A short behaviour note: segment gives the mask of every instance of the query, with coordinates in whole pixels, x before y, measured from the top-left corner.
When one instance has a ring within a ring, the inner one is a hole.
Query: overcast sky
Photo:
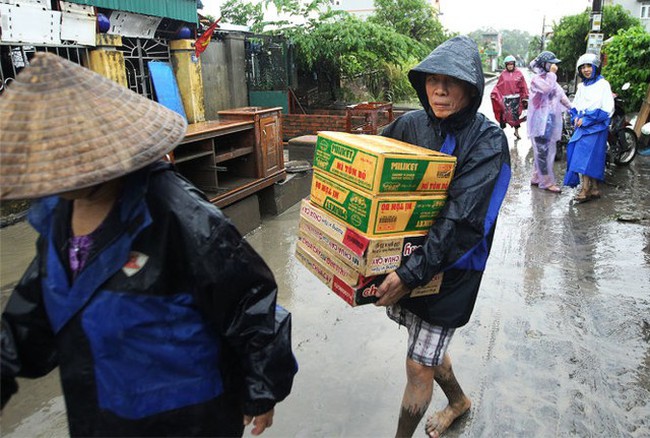
[[[485,27],[491,27],[497,30],[506,29],[518,29],[527,31],[532,34],[540,34],[542,30],[542,25],[546,16],[545,23],[550,27],[554,21],[559,22],[561,16],[579,14],[592,4],[592,0],[454,0],[440,0],[442,15],[440,19],[442,23],[447,29],[462,33],[468,33],[474,30]]]
[[[532,34],[541,34],[544,17],[549,30],[554,21],[558,21],[563,16],[581,13],[592,4],[592,0],[440,0],[442,14],[440,20],[447,29],[465,34],[480,28],[491,27],[497,30],[506,29],[518,29],[527,31]],[[220,15],[219,6],[224,0],[202,0],[204,5],[203,13],[212,15],[216,17]],[[343,0],[343,5],[348,4],[351,0]]]

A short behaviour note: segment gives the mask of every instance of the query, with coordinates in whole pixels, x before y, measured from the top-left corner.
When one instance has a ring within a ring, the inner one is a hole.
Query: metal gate
[[[126,74],[127,78],[128,87],[132,90],[151,99],[155,99],[155,94],[149,73],[147,62],[155,60],[169,62],[171,57],[170,54],[169,46],[166,40],[158,39],[147,39],[122,37],[123,45],[117,49],[124,53]]]
[[[4,86],[14,79],[21,70],[28,65],[36,52],[49,52],[54,53],[75,63],[82,64],[82,60],[88,56],[88,49],[84,46],[67,45],[65,46],[43,46],[21,45],[0,44],[0,92],[4,90]]]

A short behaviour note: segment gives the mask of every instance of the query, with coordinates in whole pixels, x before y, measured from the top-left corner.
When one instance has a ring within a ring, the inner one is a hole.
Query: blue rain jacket
[[[30,221],[39,233],[36,256],[13,293],[3,314],[2,371],[3,387],[15,377],[40,377],[59,365],[71,436],[214,436],[228,430],[219,422],[234,424],[233,435],[242,434],[242,414],[257,415],[266,412],[289,394],[297,365],[291,350],[290,314],[276,304],[277,286],[268,267],[217,208],[208,202],[199,191],[162,161],[128,176],[122,196],[98,231],[95,251],[75,280],[71,282],[66,251],[71,203],[55,196],[35,202],[30,212]]]

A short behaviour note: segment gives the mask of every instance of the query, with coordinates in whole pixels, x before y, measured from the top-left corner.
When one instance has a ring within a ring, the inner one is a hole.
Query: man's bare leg
[[[440,366],[434,367],[434,378],[445,394],[448,400],[448,405],[442,410],[429,417],[426,424],[425,429],[428,435],[433,438],[437,438],[459,417],[468,411],[471,406],[471,401],[463,392],[453,372],[449,354],[445,354],[443,362]]]
[[[407,358],[406,363],[407,382],[404,393],[400,413],[396,435],[397,438],[408,437],[412,437],[417,427],[425,413],[431,401],[433,391],[434,373],[434,368],[425,366]]]

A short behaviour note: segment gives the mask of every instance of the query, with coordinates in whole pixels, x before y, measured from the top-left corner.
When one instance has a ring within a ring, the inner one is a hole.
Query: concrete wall
[[[230,33],[225,36],[224,41],[213,40],[201,55],[202,71],[205,105],[205,116],[208,121],[217,118],[217,112],[226,109],[248,106],[248,94],[245,71],[245,61],[244,34]]]

